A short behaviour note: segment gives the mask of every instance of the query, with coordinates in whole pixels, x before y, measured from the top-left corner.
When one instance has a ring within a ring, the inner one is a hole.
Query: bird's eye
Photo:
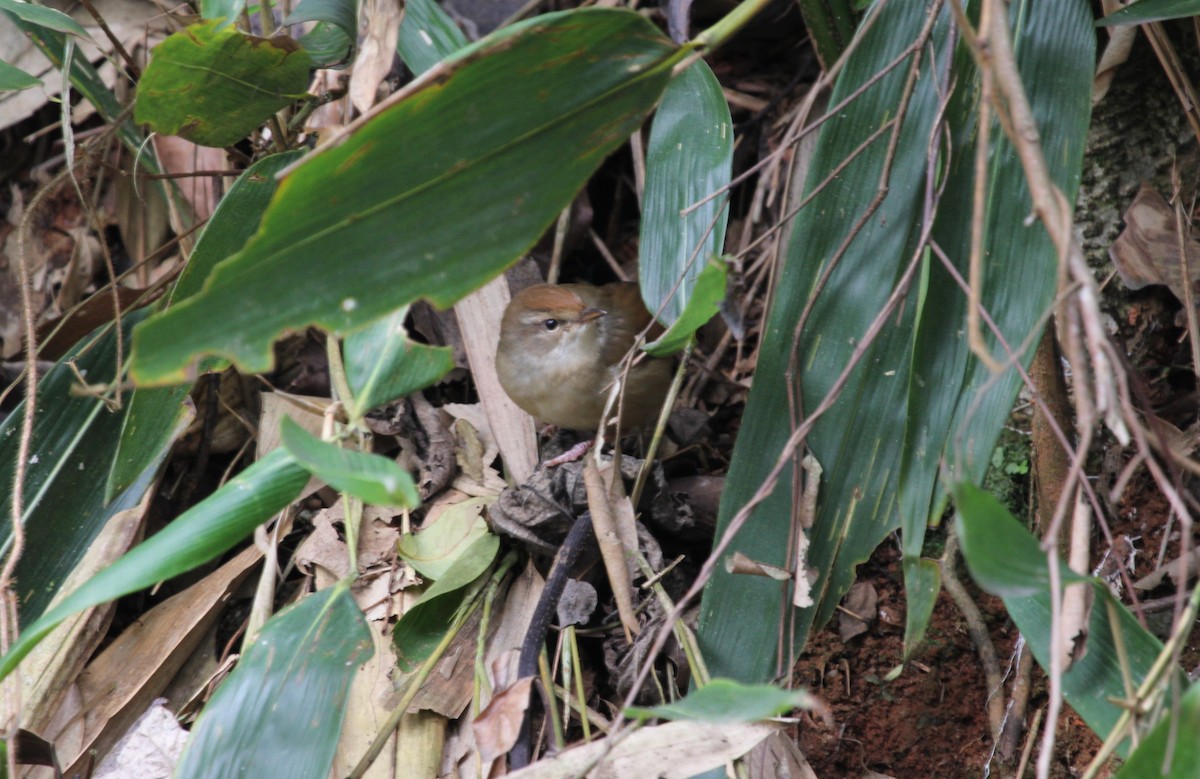
[[[558,320],[552,318],[544,320],[543,325],[546,330],[551,332],[557,330],[559,326]]]

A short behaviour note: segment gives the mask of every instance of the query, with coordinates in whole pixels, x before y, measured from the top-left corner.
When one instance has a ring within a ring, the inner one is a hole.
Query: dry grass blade
[[[633,606],[632,583],[628,564],[629,554],[619,529],[616,513],[610,501],[610,495],[594,456],[587,456],[584,465],[584,479],[596,537],[627,640],[632,642],[632,636],[641,632]],[[620,498],[627,503],[628,498]]]

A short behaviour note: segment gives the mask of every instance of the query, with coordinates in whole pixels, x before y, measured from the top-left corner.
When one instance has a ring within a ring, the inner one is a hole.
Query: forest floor
[[[792,680],[826,703],[832,722],[805,712],[788,729],[820,779],[890,776],[896,779],[965,779],[979,776],[992,761],[994,748],[987,708],[990,691],[962,611],[944,591],[938,599],[926,638],[901,672],[906,605],[899,549],[890,538],[858,569],[857,583],[874,597],[857,634],[842,633],[843,616],[815,632],[792,670]],[[725,474],[755,366],[765,295],[777,257],[764,253],[738,270],[738,317],[746,327],[745,339],[732,341],[719,322],[701,333],[701,345],[684,386],[685,404],[703,418],[682,418],[663,473],[672,484]],[[714,70],[731,96],[739,145],[735,153],[736,174],[778,149],[793,110],[816,75],[815,62],[793,8],[754,28],[713,59]],[[1132,370],[1143,378],[1162,420],[1183,431],[1196,421],[1195,385],[1182,324],[1174,322],[1179,305],[1162,286],[1134,293],[1114,286],[1106,300],[1115,328],[1131,347]],[[608,282],[618,268],[636,266],[637,213],[631,154],[623,150],[603,167],[578,205],[563,276]],[[221,419],[194,426],[175,449],[162,482],[172,494],[155,503],[164,518],[206,493],[238,458],[250,436],[240,425],[259,411],[256,382],[231,375],[221,383]],[[1178,543],[1167,506],[1152,480],[1136,470],[1113,508],[1111,536],[1128,541],[1127,572],[1133,581],[1160,569]],[[0,194],[0,206],[15,216],[39,187],[37,168],[61,150],[47,140],[25,141],[58,119],[57,108],[45,108],[3,132],[5,159],[3,173],[15,188]],[[1015,515],[1032,522],[1034,481],[1026,404],[1014,413],[1009,432],[998,449],[989,483]],[[75,268],[70,242],[61,239],[86,221],[64,185],[39,228],[47,247],[46,304],[57,306]],[[308,332],[291,337],[279,347],[280,365],[267,381],[274,388],[302,394],[328,394],[328,375],[319,338]],[[778,219],[786,196],[782,172],[734,190],[729,235],[744,246]],[[396,411],[404,419],[389,433],[380,433],[379,450],[412,452],[413,440],[428,472],[441,466],[427,458],[440,435],[455,440],[445,418],[437,429],[412,404]],[[1060,720],[1052,775],[1057,779],[1081,775],[1101,742],[1070,710]],[[999,600],[976,589],[964,569],[958,573],[980,611],[1008,681],[1015,672],[1018,634]],[[280,599],[312,581],[313,559],[294,567],[287,560],[318,527],[319,498],[312,498],[313,508],[281,544],[291,578],[280,586]],[[594,709],[618,705],[621,669],[606,649],[589,653],[597,665],[587,670]],[[677,593],[699,566],[710,539],[702,535],[674,538],[656,529],[666,559],[684,557],[672,585]],[[220,628],[204,639],[214,668],[245,626],[248,585],[231,598]],[[161,591],[123,599],[100,650],[184,585],[177,582]],[[440,408],[478,400],[460,355],[460,368],[426,397]],[[423,339],[460,346],[442,314],[417,310],[412,327]],[[1126,464],[1119,452],[1107,457],[1111,442],[1102,441],[1088,473],[1109,485]],[[109,220],[101,236],[116,243],[127,224],[117,211],[116,194],[107,191],[100,200]],[[1046,706],[1046,680],[1034,669],[1026,722]],[[18,369],[19,350],[12,326],[2,320],[6,368]],[[82,300],[105,274],[97,262],[88,281],[70,288]],[[17,311],[14,287],[0,284],[0,310]],[[1185,669],[1194,669],[1199,651],[1195,639],[1182,656]],[[196,408],[217,407],[197,389]],[[533,257],[545,269],[547,240]],[[1160,599],[1173,590],[1168,583],[1149,593]],[[1100,544],[1092,564],[1100,565],[1109,545]],[[945,543],[940,531],[931,533],[930,547]],[[219,432],[229,441],[199,443]],[[12,233],[9,224],[0,226],[0,240]],[[1018,751],[1035,735],[1021,734]]]

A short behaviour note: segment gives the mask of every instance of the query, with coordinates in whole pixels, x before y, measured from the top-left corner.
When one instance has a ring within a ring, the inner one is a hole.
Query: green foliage
[[[670,720],[692,720],[714,722],[751,722],[781,715],[796,709],[815,709],[814,698],[804,690],[786,690],[767,684],[744,684],[728,679],[715,679],[676,702],[648,708],[632,707],[626,709],[626,716],[638,719],[660,718]]]
[[[259,159],[222,200],[166,305],[135,331],[133,378],[141,384],[127,412],[110,415],[95,398],[74,398],[65,364],[44,379],[34,451],[45,467],[31,470],[26,516],[31,542],[19,578],[35,620],[0,663],[1,676],[66,616],[195,567],[241,541],[295,496],[312,471],[339,488],[377,503],[411,507],[418,502],[409,474],[377,456],[343,450],[285,425],[284,444],[42,615],[47,600],[96,524],[140,499],[176,436],[189,380],[227,360],[249,372],[272,365],[272,341],[313,324],[346,338],[343,345],[349,424],[358,425],[368,409],[434,382],[454,365],[450,351],[412,343],[404,330],[406,304],[424,297],[444,307],[499,274],[537,240],[610,152],[620,147],[658,105],[651,133],[641,241],[644,298],[672,329],[650,352],[677,351],[721,305],[727,276],[720,259],[728,213],[720,197],[685,215],[681,211],[730,183],[732,123],[718,82],[702,60],[673,77],[672,69],[695,48],[669,43],[645,17],[611,8],[570,11],[528,20],[470,45],[431,0],[410,0],[396,48],[416,74],[442,65],[414,90],[358,122],[337,144]],[[918,281],[904,277],[921,241],[932,124],[945,108],[953,153],[936,172],[945,189],[932,231],[955,259],[966,256],[979,76],[949,21],[948,10],[938,19],[905,114],[896,116],[911,60],[873,82],[822,131],[807,187],[841,172],[801,215],[782,264],[756,377],[722,501],[722,529],[768,478],[794,425],[789,411],[798,377],[804,411],[814,410],[838,380],[896,285],[913,283],[808,443],[826,470],[808,564],[818,570],[817,605],[797,618],[799,643],[831,613],[857,566],[885,536],[902,526],[911,646],[922,634],[940,583],[933,561],[920,558],[926,523],[942,504],[938,473],[977,483],[989,462],[1009,478],[1028,471],[1027,455],[1009,443],[994,446],[1017,382],[1011,373],[997,381],[970,355],[961,333],[964,299],[938,264],[927,264]],[[192,776],[276,770],[287,776],[327,776],[353,666],[367,655],[362,618],[345,583],[307,598],[269,622],[203,716],[180,775]],[[211,145],[238,145],[268,121],[281,147],[291,141],[275,113],[304,97],[311,64],[331,65],[351,56],[358,6],[348,0],[304,0],[287,22],[320,21],[300,45],[286,37],[253,38],[232,23],[243,12],[240,0],[200,4],[207,21],[177,33],[158,48],[139,85],[136,117],[158,131]],[[1078,177],[1093,58],[1090,17],[1083,2],[1011,5],[1022,68],[1057,182],[1070,198]],[[1030,209],[1022,172],[1004,141],[990,159],[984,304],[1000,314],[1000,328],[1013,344],[1039,323],[1054,285],[1052,250],[1040,228],[1019,228]],[[430,583],[393,638],[406,669],[429,657],[493,564],[499,550],[479,515],[450,518],[405,539],[399,551]],[[965,555],[980,583],[1004,597],[1040,659],[1045,660],[1045,569],[1031,540],[967,484],[956,487]],[[699,640],[715,673],[745,680],[772,675],[778,623],[779,585],[718,573],[703,602]],[[1067,678],[1070,702],[1102,733],[1116,709],[1105,695],[1121,695],[1110,625],[1114,617],[1128,639],[1135,673],[1142,675],[1158,646],[1101,587],[1093,615],[1094,646]],[[923,3],[887,3],[844,68],[833,104],[868,84],[910,44],[926,16]],[[630,711],[631,716],[759,719],[805,702],[793,693],[721,680],[668,707]],[[781,562],[796,498],[785,476],[733,547],[762,562]],[[804,4],[819,54],[828,64],[846,49],[855,5]],[[63,36],[81,33],[40,5],[0,0],[50,56],[61,56]],[[87,62],[71,65],[79,91],[113,121],[123,110]],[[887,132],[843,169],[851,152],[897,117],[901,123],[879,212],[862,211],[879,190]],[[113,382],[111,334],[99,334],[80,349],[78,364]],[[17,456],[12,437],[0,436],[0,467],[11,473]],[[74,511],[92,523],[78,528],[42,521]],[[144,138],[128,123],[119,128],[122,142],[140,149]],[[263,758],[296,747],[288,763],[267,766]],[[860,217],[870,218],[838,256]],[[292,746],[275,744],[270,734],[284,732]]]
[[[218,269],[203,293],[156,317],[135,333],[132,375],[142,384],[180,382],[200,355],[220,354],[247,371],[266,370],[272,363],[271,344],[282,332],[316,324],[335,332],[349,332],[421,296],[446,306],[514,263],[570,200],[602,160],[638,127],[663,90],[679,52],[644,19],[633,13],[602,8],[542,16],[491,35],[455,58],[441,80],[380,111],[346,140],[310,155],[289,173],[250,244]],[[290,294],[281,301],[275,293],[282,278],[289,279]]]
[[[346,583],[309,596],[268,621],[203,710],[175,774],[179,779],[199,779],[209,777],[287,777],[291,779],[323,779],[329,775],[346,711],[350,686],[357,668],[375,653],[369,628]]]
[[[1049,668],[1051,632],[1050,581],[1047,558],[1035,538],[992,496],[966,482],[954,486],[954,500],[959,512],[956,524],[964,557],[973,578],[982,588],[1002,598],[1008,611],[1042,668]],[[1063,585],[1078,582],[1091,586],[1094,600],[1088,621],[1086,654],[1074,661],[1062,677],[1064,698],[1098,735],[1111,732],[1124,710],[1120,704],[1130,683],[1135,690],[1144,682],[1164,648],[1114,596],[1103,582],[1080,576],[1056,559]],[[1172,664],[1164,684],[1182,681],[1182,673]]]
[[[855,370],[846,373],[839,397],[805,439],[824,471],[807,564],[818,572],[816,607],[796,614],[796,647],[830,617],[861,564],[888,534],[901,527],[908,603],[907,652],[919,642],[938,589],[936,566],[920,558],[925,526],[941,505],[940,469],[975,482],[981,479],[1020,382],[1015,370],[998,377],[970,353],[964,333],[966,297],[938,261],[922,253],[929,181],[943,187],[932,235],[955,263],[966,264],[970,242],[979,74],[960,37],[951,35],[950,9],[943,7],[921,59],[905,115],[898,116],[912,59],[878,77],[916,38],[928,19],[924,3],[877,3],[829,98],[833,106],[854,93],[858,96],[823,127],[807,177],[806,192],[829,180],[797,218],[764,333],[756,374],[722,500],[717,537],[774,472],[783,476],[731,547],[754,560],[783,566],[793,509],[799,499],[789,474],[799,463],[785,462],[775,471],[794,425],[788,410],[798,406],[811,416],[839,382],[894,290],[907,286],[907,294],[887,317]],[[1009,12],[1017,56],[1053,176],[1070,201],[1075,194],[1089,118],[1095,39],[1087,4],[1076,0],[1064,4],[1014,3]],[[1021,344],[1035,327],[1039,333],[1054,291],[1057,256],[1042,226],[1023,227],[1031,208],[1018,155],[999,140],[989,158],[983,305],[995,315],[1008,344]],[[718,570],[704,596],[698,635],[712,673],[759,681],[776,674],[775,637],[781,623],[777,586],[758,577],[734,576]],[[945,116],[952,145],[945,167],[929,170],[933,121]],[[903,119],[891,154],[887,121]],[[930,262],[924,273],[906,276],[910,264],[923,257]],[[881,195],[877,211],[866,210]]]
[[[222,147],[235,144],[280,109],[305,96],[311,58],[295,41],[285,36],[266,38],[247,35],[217,19],[196,24],[173,34],[153,49],[151,61],[140,80],[134,116],[137,122],[148,124],[154,132],[185,137],[200,145]]]

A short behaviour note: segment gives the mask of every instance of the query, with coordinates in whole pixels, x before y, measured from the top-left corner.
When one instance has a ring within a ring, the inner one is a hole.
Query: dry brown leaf
[[[621,536],[616,516],[609,499],[609,491],[597,466],[595,457],[587,456],[584,465],[584,479],[587,489],[588,502],[597,542],[618,610],[619,617],[626,632],[626,641],[632,641],[632,635],[637,635],[641,630],[633,604],[632,581],[629,570],[629,554]]]
[[[377,101],[379,88],[391,69],[396,53],[396,46],[402,13],[401,4],[392,0],[367,0],[363,13],[366,35],[355,58],[350,86],[350,97],[353,104],[364,115]]]
[[[102,760],[94,775],[95,779],[153,779],[171,775],[182,754],[188,734],[180,725],[172,712],[165,707],[161,698],[152,702],[126,735],[122,737],[110,754]]]
[[[264,392],[261,396],[261,412],[257,440],[256,459],[260,459],[280,445],[280,425],[283,416],[289,417],[307,431],[320,437],[324,420],[323,413],[325,409],[332,401],[327,398],[293,395],[282,392]],[[300,495],[307,495],[323,486],[323,482],[313,475]]]
[[[486,645],[485,659],[489,676],[490,689],[502,688],[515,680],[520,647],[544,585],[544,581],[530,561],[510,587],[507,595],[499,600],[503,605],[499,614],[493,618],[499,623]],[[439,776],[475,777],[492,775],[493,767],[486,762],[481,764],[470,717],[461,717],[450,724]],[[486,689],[481,692],[480,705],[486,706],[490,699],[490,692]]]
[[[845,642],[867,631],[875,619],[878,602],[878,594],[871,582],[857,581],[851,587],[842,601],[839,613],[839,637]]]
[[[82,771],[87,749],[97,749],[103,754],[163,690],[190,655],[224,606],[225,600],[263,555],[252,545],[196,584],[156,606],[129,627],[92,662],[80,677],[79,685],[84,707],[84,751],[62,756],[64,764],[73,763],[66,775]]]
[[[226,154],[223,149],[199,146],[181,137],[155,134],[152,139],[163,173],[190,174],[200,171],[222,170],[227,167]],[[174,189],[180,193],[191,209],[191,223],[194,224],[208,220],[220,199],[212,176],[183,175],[174,182]]]
[[[336,752],[331,776],[347,776],[366,752],[399,701],[396,693],[392,674],[397,662],[390,632],[373,628],[371,632],[375,650],[371,658],[359,668],[351,684],[345,721]],[[393,735],[369,771],[365,774],[364,779],[391,779],[408,775],[398,770],[395,757],[397,738]]]
[[[745,760],[749,779],[818,779],[811,766],[795,741],[783,731],[776,731],[750,751]]]
[[[330,515],[331,509],[326,509],[317,513],[313,519],[313,529],[298,546],[294,554],[295,563],[304,573],[313,573],[313,566],[318,566],[330,573],[335,581],[345,576],[349,571],[349,564],[346,546],[333,526],[333,519]],[[318,581],[317,589],[323,588]]]
[[[1109,250],[1110,258],[1126,286],[1135,290],[1150,285],[1166,285],[1181,302],[1185,299],[1177,225],[1174,211],[1164,197],[1144,182],[1124,215],[1126,226]],[[1192,285],[1200,280],[1200,243],[1193,234],[1186,235]]]
[[[725,559],[725,569],[727,573],[739,575],[749,575],[770,578],[779,581],[785,581],[792,578],[792,574],[785,568],[753,560],[739,551],[735,551]]]
[[[85,611],[68,619],[37,645],[19,667],[22,688],[21,699],[24,703],[23,722],[28,729],[43,735],[58,734],[56,745],[63,757],[72,744],[76,750],[81,749],[83,734],[79,710],[81,703],[77,681],[80,673],[102,639],[111,619],[113,605],[109,604]],[[98,571],[125,553],[140,535],[143,515],[152,497],[148,494],[139,506],[116,514],[108,521],[83,558],[66,580],[51,605],[55,605]],[[69,736],[61,736],[69,727],[75,731]]]
[[[165,242],[170,224],[170,215],[163,189],[154,182],[126,175],[118,175],[115,182],[116,197],[113,217],[118,228],[122,243],[126,248],[134,265],[139,265]],[[144,268],[138,277],[139,286],[144,286]]]
[[[678,721],[640,729],[621,740],[615,746],[599,741],[573,748],[508,775],[509,779],[552,779],[585,774],[591,779],[643,779],[650,776],[659,779],[685,779],[721,766],[745,754],[778,729],[774,725],[759,723],[706,723],[690,721]]]
[[[525,712],[529,708],[531,687],[535,677],[528,677],[518,680],[512,685],[497,692],[472,724],[476,742],[481,758],[484,762],[490,762],[511,750],[518,737]]]
[[[499,339],[499,323],[510,297],[506,279],[501,276],[459,301],[454,307],[476,387],[493,435],[499,447],[508,475],[517,483],[522,483],[532,475],[538,460],[533,419],[516,405],[501,388],[495,368],[495,355]]]

